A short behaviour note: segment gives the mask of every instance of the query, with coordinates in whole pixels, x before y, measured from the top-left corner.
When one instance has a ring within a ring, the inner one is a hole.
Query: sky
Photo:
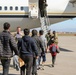
[[[71,19],[57,23],[53,24],[48,27],[48,30],[54,31],[54,30],[58,32],[75,32],[76,34],[76,18],[72,18],[74,19]],[[35,28],[38,30],[40,30],[40,28]]]
[[[54,24],[53,24],[47,28],[50,30],[50,28],[53,32],[53,30],[61,32],[76,32],[76,18],[74,18],[69,20],[68,20]]]

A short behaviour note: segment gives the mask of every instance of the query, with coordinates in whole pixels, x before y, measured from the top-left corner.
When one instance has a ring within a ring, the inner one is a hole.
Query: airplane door
[[[30,11],[29,17],[34,18],[38,18],[38,0],[29,0],[29,13]]]

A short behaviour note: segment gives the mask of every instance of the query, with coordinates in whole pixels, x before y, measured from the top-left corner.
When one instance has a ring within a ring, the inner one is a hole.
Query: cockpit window
[[[2,7],[0,5],[0,10],[2,10]]]
[[[21,10],[24,10],[24,7],[21,7]]]
[[[5,5],[4,10],[7,10],[7,6],[6,7]]]
[[[16,5],[15,10],[18,10],[18,7]]]
[[[13,10],[13,8],[14,7],[10,6],[10,10]]]

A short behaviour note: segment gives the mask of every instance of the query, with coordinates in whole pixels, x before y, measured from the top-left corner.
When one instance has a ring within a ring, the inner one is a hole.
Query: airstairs
[[[47,17],[40,17],[41,28],[44,32],[44,34],[46,34],[48,30],[48,26],[50,25],[49,20]]]
[[[44,1],[46,1],[46,0],[42,0],[42,1],[41,0],[38,0],[38,1],[29,0],[29,12],[30,12],[29,17],[33,19],[39,19],[38,22],[40,21],[40,23],[41,25],[40,26],[41,26],[41,28],[44,32],[46,34],[48,29],[48,25],[50,25],[49,19],[47,18],[47,16],[44,14],[44,16],[42,16],[42,14],[43,12],[40,12],[41,9],[40,8],[43,7],[44,4],[43,3],[44,3]],[[39,2],[41,3],[42,2],[42,6],[39,8],[40,5]],[[43,8],[43,10],[46,8]],[[43,2],[42,1],[43,1]]]

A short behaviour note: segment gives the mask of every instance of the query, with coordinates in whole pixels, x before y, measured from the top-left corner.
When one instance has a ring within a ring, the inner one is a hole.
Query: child
[[[54,67],[55,62],[57,53],[59,53],[58,48],[58,47],[54,42],[54,40],[51,41],[52,43],[49,47],[50,52],[52,56],[52,67]]]

